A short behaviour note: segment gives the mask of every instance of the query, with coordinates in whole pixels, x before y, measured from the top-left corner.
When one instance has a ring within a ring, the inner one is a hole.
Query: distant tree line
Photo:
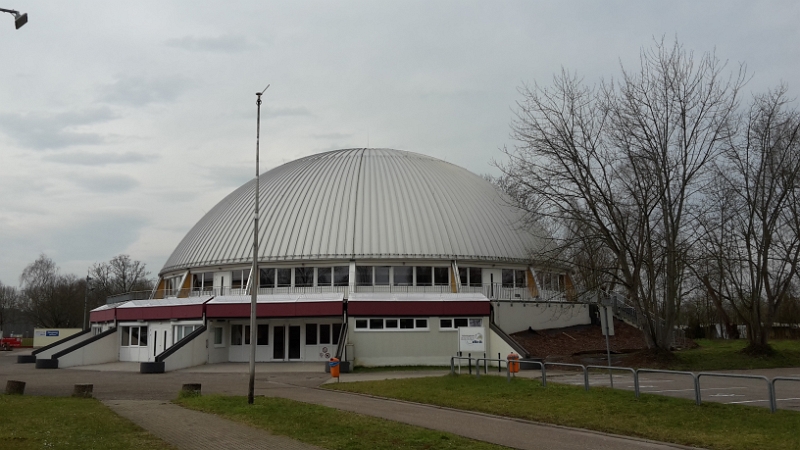
[[[686,322],[681,315],[700,311],[699,304],[735,337],[738,323],[747,325],[748,352],[770,353],[768,341],[773,322],[797,309],[800,253],[800,115],[784,84],[745,99],[742,91],[749,77],[743,64],[730,68],[712,53],[696,56],[677,42],[668,46],[662,41],[641,52],[638,69],[621,68],[621,76],[591,84],[563,69],[550,86],[523,86],[512,130],[517,146],[503,149],[506,158],[497,164],[503,175],[496,181],[538,226],[544,227],[553,239],[545,254],[531,255],[575,267],[575,274],[585,292],[618,292],[635,308],[650,348],[668,350],[677,325]]]
[[[154,280],[150,278],[145,263],[135,260],[124,254],[116,256],[109,261],[94,264],[89,270],[88,279],[71,274],[62,274],[56,263],[43,253],[33,262],[26,266],[20,277],[20,289],[0,283],[0,330],[7,322],[25,320],[37,327],[48,328],[83,328],[84,308],[89,311],[104,304],[109,296],[137,290],[151,290],[154,285]]]

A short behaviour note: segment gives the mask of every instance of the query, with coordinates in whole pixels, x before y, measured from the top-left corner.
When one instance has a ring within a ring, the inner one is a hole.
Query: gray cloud
[[[109,108],[101,107],[76,111],[57,113],[44,113],[40,112],[24,113],[0,113],[0,130],[17,141],[20,145],[38,150],[63,148],[75,145],[93,145],[105,143],[106,137],[98,133],[75,131],[75,127],[105,122],[117,117]]]
[[[267,119],[280,117],[285,116],[306,116],[313,117],[314,115],[308,108],[304,107],[265,107],[261,117]]]
[[[99,152],[74,151],[52,154],[48,155],[42,158],[48,161],[66,164],[89,166],[103,166],[117,164],[140,163],[156,161],[160,156],[155,155],[133,152],[114,153],[110,152],[97,153]]]
[[[93,192],[112,193],[116,193],[130,191],[141,184],[136,180],[128,175],[117,174],[115,175],[96,175],[75,177],[73,181],[76,185]]]
[[[177,77],[155,78],[146,78],[139,76],[125,76],[101,89],[103,93],[101,100],[106,102],[132,106],[141,106],[153,103],[173,102],[184,91],[187,84],[185,79]]]
[[[330,133],[319,133],[309,135],[313,138],[318,139],[349,139],[354,135],[351,133],[342,133],[332,132]]]
[[[188,36],[166,40],[164,45],[189,51],[202,52],[236,53],[245,51],[254,47],[245,37],[238,35],[224,35],[216,37],[200,37]]]
[[[4,283],[15,284],[24,266],[37,258],[40,253],[44,253],[55,260],[65,273],[80,273],[86,270],[85,261],[103,261],[123,252],[138,239],[142,229],[151,224],[138,214],[115,212],[99,212],[83,221],[68,224],[58,223],[50,223],[50,227],[6,228],[0,236],[0,248],[4,248],[0,255],[0,266],[5,270],[1,273]]]

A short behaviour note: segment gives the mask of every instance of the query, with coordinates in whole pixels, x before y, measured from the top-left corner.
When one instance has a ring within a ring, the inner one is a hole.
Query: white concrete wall
[[[348,343],[353,344],[354,365],[363,366],[449,365],[451,357],[456,355],[458,350],[458,331],[455,329],[439,330],[439,317],[428,317],[429,330],[425,331],[356,330],[355,325],[356,318],[350,317],[348,321]],[[489,318],[484,316],[482,326],[489,332]],[[481,353],[472,357],[483,357]],[[490,340],[489,349],[492,344]]]
[[[589,312],[589,306],[585,304],[559,303],[538,303],[514,301],[513,302],[493,301],[495,323],[508,334],[526,330],[530,327],[536,330],[559,328],[580,325],[587,325],[591,323]]]
[[[70,339],[63,343],[55,346],[51,348],[40,352],[35,355],[38,359],[50,359],[52,355],[60,351],[70,347],[74,345],[92,337],[92,333],[87,333],[80,336],[75,337],[72,339]]]
[[[33,348],[39,348],[44,347],[73,335],[81,332],[82,328],[35,328],[34,333]],[[57,336],[45,336],[49,331],[52,335],[54,332],[58,334]]]
[[[102,338],[76,350],[58,358],[59,362],[59,368],[64,368],[76,366],[87,365],[101,364],[118,361],[119,339],[118,333],[114,332]]]
[[[488,357],[493,359],[498,358],[498,354],[500,355],[500,359],[506,359],[507,355],[512,352],[516,353],[511,346],[504,341],[497,333],[490,329],[489,332],[489,342],[487,356]],[[496,363],[492,363],[493,366],[496,366]]]
[[[196,337],[191,341],[166,358],[165,363],[165,371],[171,371],[205,364],[208,361],[207,342],[209,335],[207,331]]]

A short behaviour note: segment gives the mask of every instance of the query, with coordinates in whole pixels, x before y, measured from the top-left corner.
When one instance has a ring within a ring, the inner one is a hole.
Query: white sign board
[[[459,347],[459,351],[464,352],[486,352],[486,334],[483,327],[460,327],[458,331]]]

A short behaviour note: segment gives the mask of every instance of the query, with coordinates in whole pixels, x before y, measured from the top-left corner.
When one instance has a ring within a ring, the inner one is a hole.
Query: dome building
[[[326,361],[334,355],[358,365],[446,364],[459,349],[458,330],[462,327],[484,328],[485,352],[494,355],[519,348],[507,334],[531,328],[551,328],[590,322],[587,306],[570,302],[573,289],[568,274],[536,263],[535,256],[543,251],[546,241],[490,182],[456,165],[423,155],[399,150],[362,148],[333,151],[305,157],[272,169],[260,176],[258,282],[252,275],[254,179],[219,201],[183,238],[160,271],[158,284],[148,299],[109,304],[91,311],[92,329],[85,338],[119,342],[113,351],[115,360],[160,364],[165,371],[205,363],[248,361],[250,345],[249,315],[251,288],[258,289],[256,360],[260,361]],[[63,358],[62,366],[75,364],[81,357]]]

